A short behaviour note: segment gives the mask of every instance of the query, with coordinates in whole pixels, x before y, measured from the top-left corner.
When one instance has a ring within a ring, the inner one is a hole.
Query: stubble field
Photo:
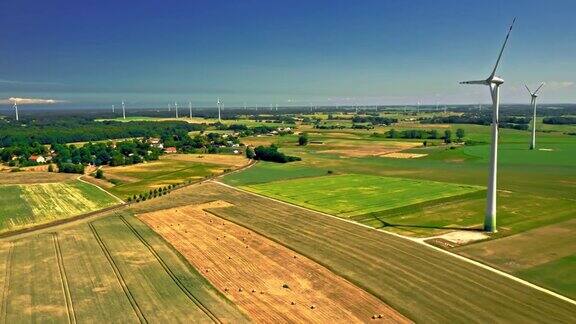
[[[224,201],[215,201],[204,204],[179,207],[138,215],[141,219],[173,245],[177,249],[213,284],[236,304],[247,312],[253,321],[265,323],[291,322],[324,323],[328,322],[349,323],[361,323],[370,320],[372,316],[380,317],[387,322],[407,322],[409,321],[378,299],[332,273],[309,259],[286,248],[256,233],[204,211],[206,209],[231,207]]]

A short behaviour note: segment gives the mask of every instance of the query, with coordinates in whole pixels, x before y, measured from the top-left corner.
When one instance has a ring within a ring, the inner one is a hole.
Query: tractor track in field
[[[0,318],[2,323],[6,323],[7,311],[7,305],[8,295],[10,283],[10,279],[11,267],[14,244],[11,242],[6,258],[6,266],[5,273],[4,286],[2,292],[2,302],[0,306],[1,308],[0,314]]]
[[[185,285],[178,278],[154,249],[141,235],[125,218],[123,215],[119,217],[130,230],[141,242],[150,252],[156,259],[165,271],[170,277],[173,281],[187,297],[207,315],[211,319],[216,323],[223,323],[196,297],[195,297],[193,293],[187,289]]]
[[[71,295],[68,283],[68,279],[61,250],[58,235],[57,233],[52,233],[54,247],[58,262],[58,266],[60,274],[61,279],[62,287],[65,297],[66,305],[69,321],[70,323],[74,324],[77,322],[74,309]]]
[[[148,322],[137,302],[127,286],[126,282],[121,273],[118,267],[113,259],[111,254],[101,238],[91,221],[89,226],[93,234],[112,268],[117,280],[121,286],[131,305],[136,315],[141,323],[148,323]]]

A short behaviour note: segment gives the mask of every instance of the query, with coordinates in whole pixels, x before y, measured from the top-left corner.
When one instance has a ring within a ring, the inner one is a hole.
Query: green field
[[[52,183],[22,184],[0,185],[0,231],[8,231],[48,222],[97,210],[117,204],[118,200],[109,194],[92,185],[76,180],[64,182]]]
[[[229,167],[221,165],[208,163],[201,163],[188,161],[172,160],[168,158],[144,164],[139,164],[130,166],[116,167],[108,167],[104,168],[104,173],[107,179],[116,179],[117,185],[106,189],[116,195],[125,199],[130,196],[147,192],[150,190],[172,184],[176,184],[191,180],[197,180],[221,172]]]
[[[424,202],[462,195],[484,189],[480,187],[438,182],[366,175],[349,174],[279,181],[241,187],[251,191],[320,211],[347,218],[381,211],[394,209]]]
[[[0,280],[4,294],[1,318],[7,323],[22,322],[174,322],[214,322],[215,317],[226,322],[246,322],[244,315],[225,297],[217,291],[176,252],[141,222],[129,215],[118,215],[52,233],[41,234],[10,242],[6,241],[0,243]]]
[[[221,200],[231,203],[233,207],[208,209],[211,213],[266,236],[310,258],[376,296],[415,322],[535,322],[542,321],[569,322],[576,316],[575,306],[487,270],[410,241],[330,217],[210,183],[205,183],[173,192],[170,196],[132,206],[136,212],[146,212],[171,207]]]

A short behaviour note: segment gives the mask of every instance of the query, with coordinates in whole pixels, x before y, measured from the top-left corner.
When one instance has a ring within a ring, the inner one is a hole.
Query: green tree
[[[299,136],[298,141],[298,143],[300,146],[304,146],[308,144],[309,140],[308,135],[307,133],[303,133]]]
[[[97,169],[95,174],[95,178],[99,179],[103,179],[104,177],[104,173],[102,169]]]
[[[463,141],[462,140],[465,136],[465,130],[461,128],[458,128],[456,132],[456,137],[457,137],[459,142]]]
[[[254,149],[251,147],[247,147],[245,153],[247,158],[252,159],[254,159],[256,157]]]
[[[451,130],[447,129],[446,131],[445,129],[444,136],[444,142],[448,144],[449,143],[451,143],[451,139],[452,135]]]
[[[49,164],[48,168],[48,172],[54,172],[54,168],[52,164]]]

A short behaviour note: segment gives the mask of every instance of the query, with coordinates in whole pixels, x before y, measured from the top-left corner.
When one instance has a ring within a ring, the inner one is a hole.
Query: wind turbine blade
[[[530,95],[534,95],[533,94],[530,90],[528,86],[525,84],[525,88],[526,88]]]
[[[508,40],[514,24],[516,19],[517,18],[514,18],[512,23],[506,36],[505,40],[501,49],[497,60],[493,70],[491,74],[489,79],[492,79],[495,75],[504,50]]]
[[[545,84],[543,81],[539,87],[538,87],[534,93],[535,94],[539,93],[538,92]]]
[[[463,81],[459,83],[461,84],[477,84],[486,85],[488,84],[487,80],[475,80],[471,81]]]

